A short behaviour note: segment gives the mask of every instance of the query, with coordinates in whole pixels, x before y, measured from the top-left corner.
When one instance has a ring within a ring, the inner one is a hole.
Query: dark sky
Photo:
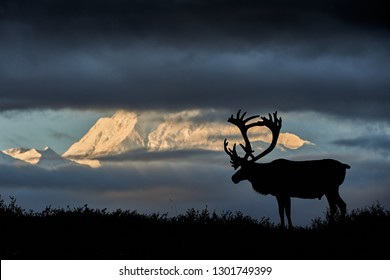
[[[294,111],[307,110],[346,116],[387,120],[390,116],[389,90],[390,86],[390,63],[389,48],[390,20],[387,1],[205,1],[198,0],[190,1],[80,1],[58,0],[24,1],[1,1],[0,13],[0,109],[61,108],[92,108],[167,109],[210,108],[236,109],[238,103],[249,109]]]

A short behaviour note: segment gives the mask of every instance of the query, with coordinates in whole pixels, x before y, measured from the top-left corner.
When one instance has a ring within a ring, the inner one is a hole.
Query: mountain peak
[[[95,158],[103,155],[112,154],[118,154],[127,151],[127,150],[140,148],[144,146],[144,141],[135,128],[138,120],[137,114],[133,112],[127,112],[122,110],[117,112],[110,118],[105,117],[98,120],[80,140],[72,145],[62,156],[73,159],[86,158]]]
[[[41,157],[41,153],[37,150],[33,148],[34,149],[18,148],[10,148],[12,149],[4,150],[3,152],[8,155],[12,156],[12,157],[26,162],[32,164],[37,164],[39,161]]]
[[[122,110],[118,110],[112,115],[111,119],[120,119],[129,118],[133,119],[137,118],[137,114],[134,112]]]
[[[34,148],[30,149],[24,148],[14,148],[8,149],[3,151],[3,155],[0,159],[4,162],[5,161],[10,162],[10,160],[4,157],[5,155],[16,160],[49,169],[52,169],[73,164],[78,164],[64,158],[49,147],[45,147],[42,151]]]
[[[14,149],[9,149],[5,151],[0,151],[0,163],[3,164],[15,164],[20,165],[25,164],[22,160],[15,158],[9,154],[8,155],[9,150],[13,150]]]
[[[55,159],[62,158],[61,155],[60,155],[54,151],[54,150],[49,147],[45,147],[44,149],[39,151],[40,150],[36,151],[41,154],[41,158],[43,158],[43,157],[52,159],[55,158]]]

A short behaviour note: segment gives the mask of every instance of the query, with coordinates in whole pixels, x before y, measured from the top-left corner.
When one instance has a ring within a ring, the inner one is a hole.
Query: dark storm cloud
[[[23,202],[24,198],[28,208],[36,210],[49,205],[57,205],[61,207],[68,205],[80,206],[85,204],[94,205],[99,208],[119,208],[126,209],[131,208],[141,212],[158,212],[165,211],[167,206],[175,205],[174,213],[179,210],[184,210],[194,207],[204,208],[207,203],[215,202],[225,204],[224,210],[230,209],[229,204],[234,203],[232,188],[225,190],[225,184],[230,182],[226,174],[227,168],[181,162],[176,164],[170,162],[166,164],[143,163],[137,162],[137,164],[128,163],[124,165],[107,166],[96,169],[86,168],[78,166],[65,167],[54,170],[48,170],[33,166],[21,166],[17,167],[4,165],[0,165],[0,192],[2,197],[14,196]]]
[[[42,196],[51,195],[50,205],[54,200],[62,206],[72,204],[77,201],[82,205],[96,199],[101,199],[99,207],[106,207],[112,202],[116,207],[125,201],[130,201],[138,205],[138,210],[145,210],[158,209],[158,205],[167,204],[169,199],[173,199],[177,203],[189,203],[190,207],[198,206],[203,207],[209,202],[221,201],[228,204],[233,202],[232,188],[225,190],[226,185],[231,183],[226,171],[230,172],[230,168],[214,166],[210,164],[204,165],[196,163],[184,163],[186,162],[161,164],[148,163],[144,164],[139,162],[135,164],[128,163],[124,165],[107,166],[96,169],[87,168],[75,166],[49,170],[34,166],[21,166],[17,167],[1,165],[0,172],[0,192],[3,197],[9,195],[20,197],[27,196],[29,201],[33,201]],[[38,207],[43,207],[40,202]]]
[[[134,191],[153,189],[157,189],[166,186],[170,186],[174,188],[186,188],[195,184],[201,185],[201,188],[209,188],[210,184],[215,180],[227,180],[225,174],[226,170],[225,166],[220,167],[209,164],[189,163],[183,163],[183,161],[179,163],[175,162],[157,163],[142,163],[138,162],[135,164],[129,163],[121,165],[109,165],[96,169],[80,166],[69,166],[50,170],[36,166],[24,165],[17,166],[1,165],[0,172],[0,188],[31,188],[36,190],[43,189],[75,190],[76,191],[119,191],[123,190]]]
[[[223,45],[227,41],[240,41],[249,43],[267,40],[285,40],[286,42],[305,39],[312,37],[319,38],[341,36],[362,32],[388,32],[390,20],[385,9],[386,1],[347,0],[341,1],[289,1],[283,0],[271,1],[203,0],[165,1],[149,0],[127,1],[117,0],[111,1],[65,0],[17,1],[2,1],[0,12],[4,22],[18,22],[28,30],[26,36],[35,36],[49,40],[58,40],[69,45],[88,42],[92,40],[135,39],[169,40],[170,44],[174,42],[185,45],[197,42],[209,44]]]
[[[311,110],[334,114],[390,119],[390,104],[389,100],[390,74],[389,36],[390,22],[386,14],[385,1],[165,1],[3,1],[0,5],[0,81],[0,109],[48,108],[83,108],[178,109],[199,107],[233,109],[240,107],[269,110]]]
[[[226,157],[219,152],[215,151],[194,149],[190,150],[176,150],[164,151],[152,152],[148,150],[141,149],[139,150],[134,150],[116,155],[100,157],[97,159],[103,163],[106,162],[148,162],[152,161],[161,162],[167,161],[172,162],[176,161],[181,161],[185,159],[191,162],[195,162],[200,163],[205,162],[209,163],[220,160],[223,156],[223,159],[220,163],[224,163],[225,158]]]
[[[361,149],[379,152],[386,155],[390,154],[390,139],[388,135],[369,135],[371,136],[366,136],[353,138],[349,139],[343,139],[335,141],[334,142],[335,144],[349,147],[353,147]]]

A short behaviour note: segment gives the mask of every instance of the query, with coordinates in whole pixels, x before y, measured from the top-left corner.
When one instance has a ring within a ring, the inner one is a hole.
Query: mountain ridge
[[[72,159],[98,159],[99,157],[117,155],[131,151],[141,149],[151,151],[160,151],[194,149],[202,149],[216,151],[222,150],[222,146],[221,141],[228,136],[234,141],[238,142],[242,141],[241,136],[237,128],[231,125],[211,121],[207,122],[198,120],[202,115],[202,110],[191,110],[172,113],[168,113],[164,115],[147,113],[139,113],[124,111],[122,110],[115,113],[112,117],[100,118],[79,141],[73,144],[62,156]],[[280,134],[278,144],[279,148],[297,149],[306,144],[313,144],[310,142],[302,139],[298,136],[288,132]],[[253,142],[271,142],[271,133],[267,128],[259,127],[250,132],[250,136]]]
[[[87,165],[91,167],[101,167],[100,158],[115,156],[141,150],[148,152],[154,152],[184,150],[193,150],[197,149],[215,151],[222,151],[222,140],[228,138],[231,143],[242,143],[242,137],[238,129],[234,126],[214,121],[199,121],[204,113],[200,110],[191,110],[164,114],[153,112],[145,112],[141,113],[119,110],[110,117],[103,117],[98,119],[77,142],[73,143],[61,156],[47,146],[44,150],[21,148],[13,148],[2,151],[7,155],[27,163],[48,168],[54,168],[76,164]],[[277,147],[281,150],[285,148],[297,149],[306,144],[313,144],[310,142],[302,139],[298,136],[288,132],[280,134]],[[256,149],[263,147],[259,143],[270,143],[272,137],[270,131],[263,127],[257,127],[248,133]]]
[[[32,165],[42,167],[47,169],[51,169],[78,164],[70,160],[63,157],[57,153],[49,147],[46,147],[42,150],[31,148],[32,149],[24,148],[13,148],[2,151],[2,153],[16,160]]]

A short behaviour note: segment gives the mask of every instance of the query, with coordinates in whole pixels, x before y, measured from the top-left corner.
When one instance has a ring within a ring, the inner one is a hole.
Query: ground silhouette
[[[199,259],[203,260],[226,259],[388,259],[390,250],[388,239],[390,235],[390,212],[378,204],[363,209],[351,211],[342,222],[337,219],[333,224],[327,219],[314,219],[310,227],[297,227],[292,230],[286,230],[266,219],[256,220],[239,212],[226,212],[219,215],[206,209],[200,210],[190,209],[184,214],[173,217],[163,214],[142,215],[134,211],[119,209],[110,213],[105,209],[91,209],[87,205],[78,208],[55,209],[48,207],[41,212],[26,211],[17,205],[14,197],[8,205],[0,198],[0,221],[2,234],[1,259],[115,259]]]

